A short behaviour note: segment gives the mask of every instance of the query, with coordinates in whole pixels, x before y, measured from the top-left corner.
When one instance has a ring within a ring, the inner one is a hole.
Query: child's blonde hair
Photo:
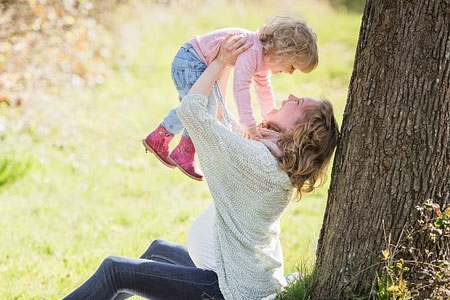
[[[309,27],[305,21],[296,19],[289,17],[282,17],[278,16],[271,19],[260,28],[260,41],[262,42],[264,54],[269,56],[272,62],[286,62],[291,63],[299,67],[301,72],[309,73],[317,66],[318,62],[317,37],[313,30]]]

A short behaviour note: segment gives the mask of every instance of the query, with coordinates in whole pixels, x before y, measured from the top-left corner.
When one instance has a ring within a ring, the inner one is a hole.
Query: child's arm
[[[275,108],[275,99],[271,82],[270,78],[270,74],[267,70],[266,72],[262,73],[255,74],[253,77],[255,85],[255,89],[259,105],[261,110],[261,114],[263,118],[265,118],[265,114]]]
[[[246,131],[245,137],[246,136],[253,139],[258,137],[260,135],[256,129],[256,121],[253,115],[251,104],[250,86],[256,67],[257,57],[255,51],[250,50],[241,54],[237,59],[235,64],[233,88],[234,96],[235,101],[239,117],[239,123],[243,126]]]

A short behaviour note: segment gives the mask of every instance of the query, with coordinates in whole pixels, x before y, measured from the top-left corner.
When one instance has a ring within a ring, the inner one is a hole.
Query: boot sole
[[[150,146],[146,143],[145,139],[142,140],[143,145],[146,150],[146,152],[148,151],[155,155],[158,160],[166,166],[170,168],[175,168],[176,165],[172,165],[164,161]],[[171,162],[172,160],[168,161]]]
[[[168,160],[175,166],[187,176],[197,181],[203,181],[204,179],[204,177],[200,178],[196,177],[193,176],[188,173],[182,168],[173,160],[172,160],[169,155]]]

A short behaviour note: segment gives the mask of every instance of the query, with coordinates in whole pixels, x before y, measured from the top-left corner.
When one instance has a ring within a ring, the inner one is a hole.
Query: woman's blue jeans
[[[140,259],[111,256],[105,259],[95,273],[82,285],[63,300],[121,300],[135,295],[154,300],[188,300],[211,299],[224,299],[219,288],[217,275],[213,271],[196,268],[184,246],[161,240],[154,240]]]
[[[186,95],[194,84],[205,70],[207,66],[200,58],[190,43],[185,43],[179,50],[172,63],[172,78],[179,95],[179,101],[181,102],[182,98]],[[189,137],[189,136],[183,125],[176,114],[178,107],[174,107],[163,120],[161,124],[170,134],[178,134],[182,132],[184,136]],[[219,86],[218,87],[217,81],[214,85],[212,90],[208,97],[208,110],[210,114],[217,115],[218,104],[217,101],[224,101],[218,98],[223,99]]]

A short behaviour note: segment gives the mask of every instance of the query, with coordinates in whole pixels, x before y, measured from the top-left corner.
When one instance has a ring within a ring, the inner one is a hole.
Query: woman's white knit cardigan
[[[283,258],[279,237],[280,233],[280,218],[289,202],[289,196],[292,188],[287,174],[278,167],[278,161],[262,143],[242,138],[218,122],[216,118],[207,111],[207,98],[201,95],[187,95],[183,99],[176,113],[186,128],[196,148],[200,163],[216,207],[216,219],[214,231],[216,250],[216,263],[220,289],[226,300],[257,299],[273,299],[275,293],[285,285]]]

